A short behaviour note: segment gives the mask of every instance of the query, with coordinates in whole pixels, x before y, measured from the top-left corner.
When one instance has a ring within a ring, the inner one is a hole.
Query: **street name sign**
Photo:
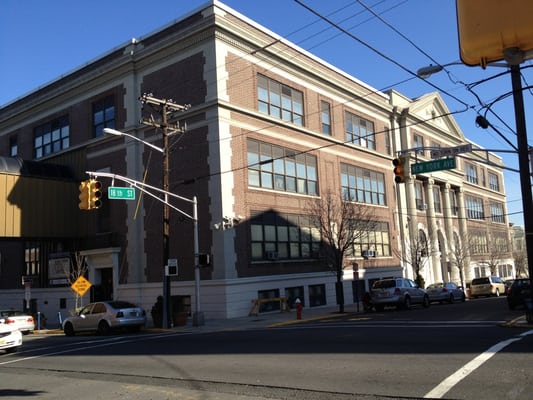
[[[431,150],[430,154],[432,159],[435,159],[443,157],[452,157],[458,154],[472,152],[472,144],[465,144],[460,146],[452,147],[435,149]]]
[[[111,199],[131,200],[135,200],[135,189],[133,188],[121,187],[108,187],[108,198]]]
[[[430,172],[453,169],[456,167],[456,161],[454,157],[450,158],[445,158],[426,162],[411,164],[411,172],[413,175]]]

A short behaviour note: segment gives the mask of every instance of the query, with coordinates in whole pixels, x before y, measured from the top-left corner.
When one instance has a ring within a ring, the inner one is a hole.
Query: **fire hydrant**
[[[297,320],[301,320],[302,318],[302,312],[303,306],[299,298],[298,297],[295,301],[296,307],[296,314]]]

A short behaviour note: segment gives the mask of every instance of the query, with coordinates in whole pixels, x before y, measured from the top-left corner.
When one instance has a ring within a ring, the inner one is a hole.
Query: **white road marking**
[[[522,339],[528,335],[533,334],[533,330],[530,330],[523,333],[517,337],[500,342],[493,346],[483,353],[478,356],[451,375],[445,379],[437,386],[425,395],[424,398],[442,398],[448,391],[487,361],[493,356],[504,348],[512,343]]]

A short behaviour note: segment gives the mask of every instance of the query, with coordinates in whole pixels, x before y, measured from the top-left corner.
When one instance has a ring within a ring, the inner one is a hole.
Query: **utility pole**
[[[163,166],[162,175],[164,199],[163,210],[163,311],[162,328],[169,328],[169,324],[172,326],[171,318],[172,314],[171,293],[171,278],[166,273],[169,257],[169,246],[170,226],[169,224],[170,210],[168,203],[169,179],[169,134],[178,132],[183,133],[185,129],[177,124],[169,128],[168,119],[168,115],[173,112],[186,110],[191,106],[187,105],[179,105],[172,102],[172,100],[154,98],[152,94],[143,94],[139,99],[143,105],[149,105],[159,107],[158,111],[160,115],[159,123],[152,115],[150,119],[142,119],[141,123],[148,126],[161,129],[163,138]],[[197,256],[195,253],[195,261]]]

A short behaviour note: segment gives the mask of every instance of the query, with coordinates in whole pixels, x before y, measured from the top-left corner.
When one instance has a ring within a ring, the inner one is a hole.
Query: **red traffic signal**
[[[402,156],[398,156],[400,157],[393,159],[392,163],[394,167],[393,171],[395,176],[394,179],[397,184],[404,183],[405,183],[409,175],[408,167],[408,163],[406,158]]]

